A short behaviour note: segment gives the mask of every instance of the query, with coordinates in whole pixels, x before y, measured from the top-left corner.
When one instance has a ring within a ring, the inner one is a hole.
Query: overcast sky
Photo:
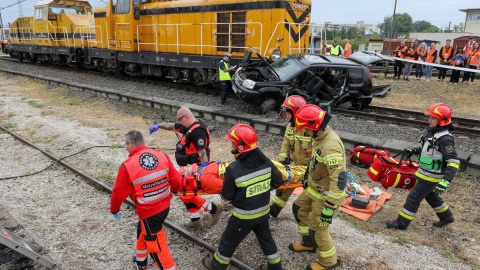
[[[322,24],[325,22],[344,24],[356,23],[358,21],[363,21],[370,24],[377,24],[383,22],[384,17],[393,14],[395,0],[342,0],[338,1],[316,0],[312,0],[312,22]],[[414,21],[421,20],[425,20],[439,27],[443,28],[448,27],[450,21],[452,26],[465,21],[465,13],[458,9],[480,8],[480,1],[476,0],[397,0],[397,13],[401,13],[408,12]],[[12,23],[19,15],[19,10],[16,5],[5,9],[0,10],[4,24]],[[22,3],[25,16],[33,16],[33,6],[38,0],[27,0]],[[16,3],[18,0],[0,0],[0,7],[5,7]],[[90,3],[95,7],[106,5],[100,0],[91,0]]]

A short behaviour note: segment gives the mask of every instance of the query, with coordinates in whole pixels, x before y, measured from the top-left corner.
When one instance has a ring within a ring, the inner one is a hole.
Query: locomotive
[[[134,76],[151,76],[167,78],[177,82],[185,82],[197,85],[215,84],[218,80],[218,62],[225,53],[232,54],[232,65],[240,63],[246,49],[250,47],[273,61],[287,54],[306,52],[309,47],[311,0],[118,0],[109,0],[106,6],[93,9],[87,1],[77,0],[40,0],[34,7],[35,12],[33,17],[21,17],[14,22],[10,29],[12,39],[9,48],[9,56],[22,60],[97,69],[109,72],[124,73]]]

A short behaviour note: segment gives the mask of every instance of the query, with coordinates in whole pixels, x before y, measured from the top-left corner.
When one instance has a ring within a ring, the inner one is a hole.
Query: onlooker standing
[[[469,40],[466,45],[465,45],[463,49],[464,53],[464,55],[468,57],[468,55],[472,52],[474,43],[475,43],[474,36],[470,36],[469,39]]]
[[[221,91],[221,104],[224,105],[226,104],[227,100],[228,91],[232,88],[231,83],[231,76],[230,71],[234,70],[235,66],[230,67],[229,63],[231,56],[231,54],[224,54],[224,58],[220,61],[219,66],[219,76]]]
[[[428,50],[427,52],[427,47],[425,42],[422,42],[419,46],[415,51],[414,55],[416,56],[416,60],[419,62],[425,62],[427,56]],[[423,75],[423,67],[425,66],[417,62],[416,67],[416,78],[420,80]]]
[[[335,40],[334,39],[333,44],[330,48],[330,54],[335,56],[339,56],[343,54],[343,50],[341,46],[337,43],[337,40]]]
[[[409,47],[408,48],[408,49],[403,52],[404,55],[406,60],[410,60],[411,61],[415,60],[415,55],[414,42],[411,42]],[[409,76],[411,72],[412,67],[414,63],[412,62],[405,62],[405,67],[403,75],[403,79],[408,81],[409,80]]]
[[[178,269],[172,257],[167,244],[166,236],[163,229],[163,223],[167,217],[170,208],[171,192],[176,193],[180,189],[181,183],[181,178],[170,159],[167,155],[158,150],[150,150],[145,146],[143,135],[138,131],[134,130],[129,132],[125,135],[125,146],[129,154],[128,158],[120,165],[112,193],[110,211],[116,219],[120,219],[119,212],[122,203],[129,195],[136,207],[135,211],[139,218],[137,230],[136,255],[133,260],[138,270],[147,270],[148,255],[149,253],[154,262],[155,266],[161,269]]]
[[[469,55],[469,59],[467,59],[467,67],[470,69],[480,69],[479,62],[480,53],[479,44],[478,42],[475,42],[472,47]],[[469,83],[473,83],[476,73],[474,72],[464,72],[464,77],[463,75],[462,83],[468,84],[468,81],[470,78],[471,82]]]
[[[442,227],[454,222],[455,220],[449,207],[440,196],[443,194],[452,181],[459,167],[460,163],[455,147],[454,139],[450,132],[453,128],[451,119],[452,113],[451,108],[446,104],[439,103],[431,106],[425,113],[429,118],[429,130],[423,134],[420,140],[420,146],[404,150],[411,154],[419,155],[418,159],[420,167],[414,176],[417,182],[413,189],[409,193],[405,203],[396,220],[385,222],[388,228],[393,229],[406,230],[415,217],[422,201],[425,200],[435,212],[440,221],[432,223],[436,227]]]
[[[268,270],[282,270],[281,258],[269,227],[269,212],[270,190],[278,188],[283,182],[281,173],[273,163],[262,152],[258,147],[258,138],[254,129],[246,124],[237,124],[230,129],[225,137],[231,141],[231,147],[235,160],[226,168],[224,176],[225,179],[221,194],[223,199],[231,202],[233,209],[225,230],[222,235],[218,248],[211,259],[208,255],[202,258],[202,264],[209,270],[223,270],[227,268],[238,245],[253,231],[266,258]]]
[[[452,65],[456,67],[464,67],[467,58],[463,53],[463,49],[459,47],[455,55],[452,59],[453,60]],[[458,84],[460,75],[460,70],[453,69],[452,72],[450,82],[450,84]]]
[[[402,70],[404,66],[404,64],[403,62],[399,60],[395,60],[394,65],[394,78],[400,79],[400,77],[402,74]],[[404,54],[402,52],[406,50],[407,50],[407,48],[404,41],[401,41],[400,45],[394,50],[393,56],[399,58],[405,58]]]
[[[352,49],[351,44],[350,44],[348,39],[345,39],[345,46],[344,53],[344,57],[349,57],[352,53]]]
[[[453,49],[450,44],[452,40],[448,39],[446,41],[446,45],[444,46],[440,49],[439,58],[440,65],[445,65],[447,66],[451,64],[453,55],[454,53]],[[444,81],[445,77],[448,70],[445,68],[439,68],[439,73],[437,81],[445,82]]]
[[[436,43],[431,43],[431,47],[429,51],[427,52],[427,56],[425,62],[428,63],[436,63],[437,58],[437,54],[438,52],[436,48]],[[426,65],[426,81],[430,81],[430,80],[432,76],[433,66],[430,65]]]

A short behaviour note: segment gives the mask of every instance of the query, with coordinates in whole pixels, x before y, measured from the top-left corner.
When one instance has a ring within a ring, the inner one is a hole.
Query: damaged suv
[[[236,95],[243,101],[258,106],[258,113],[263,114],[279,107],[287,96],[295,94],[303,97],[311,104],[349,109],[361,109],[371,104],[373,88],[372,78],[369,70],[363,61],[327,55],[311,54],[293,54],[285,56],[271,63],[257,53],[260,61],[249,63],[251,52],[246,51],[242,65],[235,73],[232,78],[232,88]]]

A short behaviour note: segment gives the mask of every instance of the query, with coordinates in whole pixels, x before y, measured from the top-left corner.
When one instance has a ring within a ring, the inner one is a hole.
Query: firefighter
[[[239,124],[232,127],[225,137],[232,142],[232,151],[235,161],[226,168],[224,185],[222,189],[222,198],[231,202],[233,209],[226,228],[222,235],[218,248],[211,259],[208,255],[202,258],[202,264],[208,269],[222,270],[227,268],[236,248],[252,230],[255,234],[267,261],[267,269],[282,269],[280,256],[269,227],[269,210],[270,190],[279,187],[282,183],[282,177],[279,171],[269,159],[258,149],[257,134],[253,128],[244,124]]]
[[[450,133],[453,128],[451,117],[452,114],[451,109],[447,104],[439,103],[431,106],[425,113],[429,118],[428,122],[430,129],[423,134],[420,139],[420,146],[404,150],[411,154],[419,154],[418,160],[420,167],[415,174],[417,183],[410,192],[405,203],[396,220],[386,222],[387,227],[393,229],[406,230],[413,219],[414,219],[421,202],[425,199],[435,212],[440,220],[432,224],[436,227],[442,227],[454,222],[455,220],[449,207],[440,196],[443,194],[452,181],[459,167],[460,162],[454,147],[454,139]]]
[[[178,123],[171,123],[155,124],[150,127],[150,134],[156,131],[160,128],[165,130],[169,130],[179,132],[183,134],[179,142],[177,143],[175,155],[176,161],[179,166],[185,166],[191,164],[196,164],[204,167],[209,164],[210,152],[210,132],[206,125],[201,120],[197,120],[189,108],[185,107],[181,107],[176,113]],[[221,213],[223,209],[222,205],[218,205],[199,196],[180,196],[180,198],[190,213],[190,221],[184,225],[190,228],[200,228],[203,224],[201,217],[201,211],[208,212],[212,215],[211,225],[215,225],[218,221]]]
[[[312,157],[307,171],[308,175],[303,192],[293,204],[292,210],[298,225],[298,229],[301,239],[301,243],[290,243],[289,249],[296,252],[317,252],[318,262],[307,265],[306,269],[318,270],[323,269],[334,269],[338,264],[335,245],[328,230],[335,210],[345,202],[345,188],[347,179],[345,155],[345,148],[340,138],[327,123],[332,117],[317,106],[309,104],[304,106],[298,110],[295,118],[297,130],[306,130],[307,135],[312,138]]]
[[[309,156],[308,154],[311,150],[311,138],[305,134],[305,131],[296,131],[295,126],[295,114],[299,108],[307,104],[303,97],[296,95],[294,95],[287,97],[281,106],[282,108],[279,118],[281,123],[285,118],[290,122],[286,129],[279,156],[279,162],[288,165],[292,160],[295,165],[299,165],[306,166]],[[293,193],[294,189],[286,189],[284,190],[277,190],[276,195],[273,199],[270,208],[270,215],[276,219],[283,208],[284,208],[289,198]]]
[[[136,256],[132,258],[138,270],[147,270],[148,254],[149,253],[154,262],[155,266],[161,269],[178,269],[172,257],[168,247],[166,237],[163,228],[163,224],[169,212],[170,205],[170,201],[172,197],[171,192],[175,193],[179,190],[181,183],[181,178],[170,159],[167,155],[158,150],[150,150],[144,144],[143,135],[138,131],[132,130],[125,135],[125,147],[129,153],[128,157],[119,168],[115,184],[112,192],[110,210],[113,215],[116,219],[120,218],[119,212],[123,201],[129,196],[135,204],[135,211],[139,218],[137,229]]]

